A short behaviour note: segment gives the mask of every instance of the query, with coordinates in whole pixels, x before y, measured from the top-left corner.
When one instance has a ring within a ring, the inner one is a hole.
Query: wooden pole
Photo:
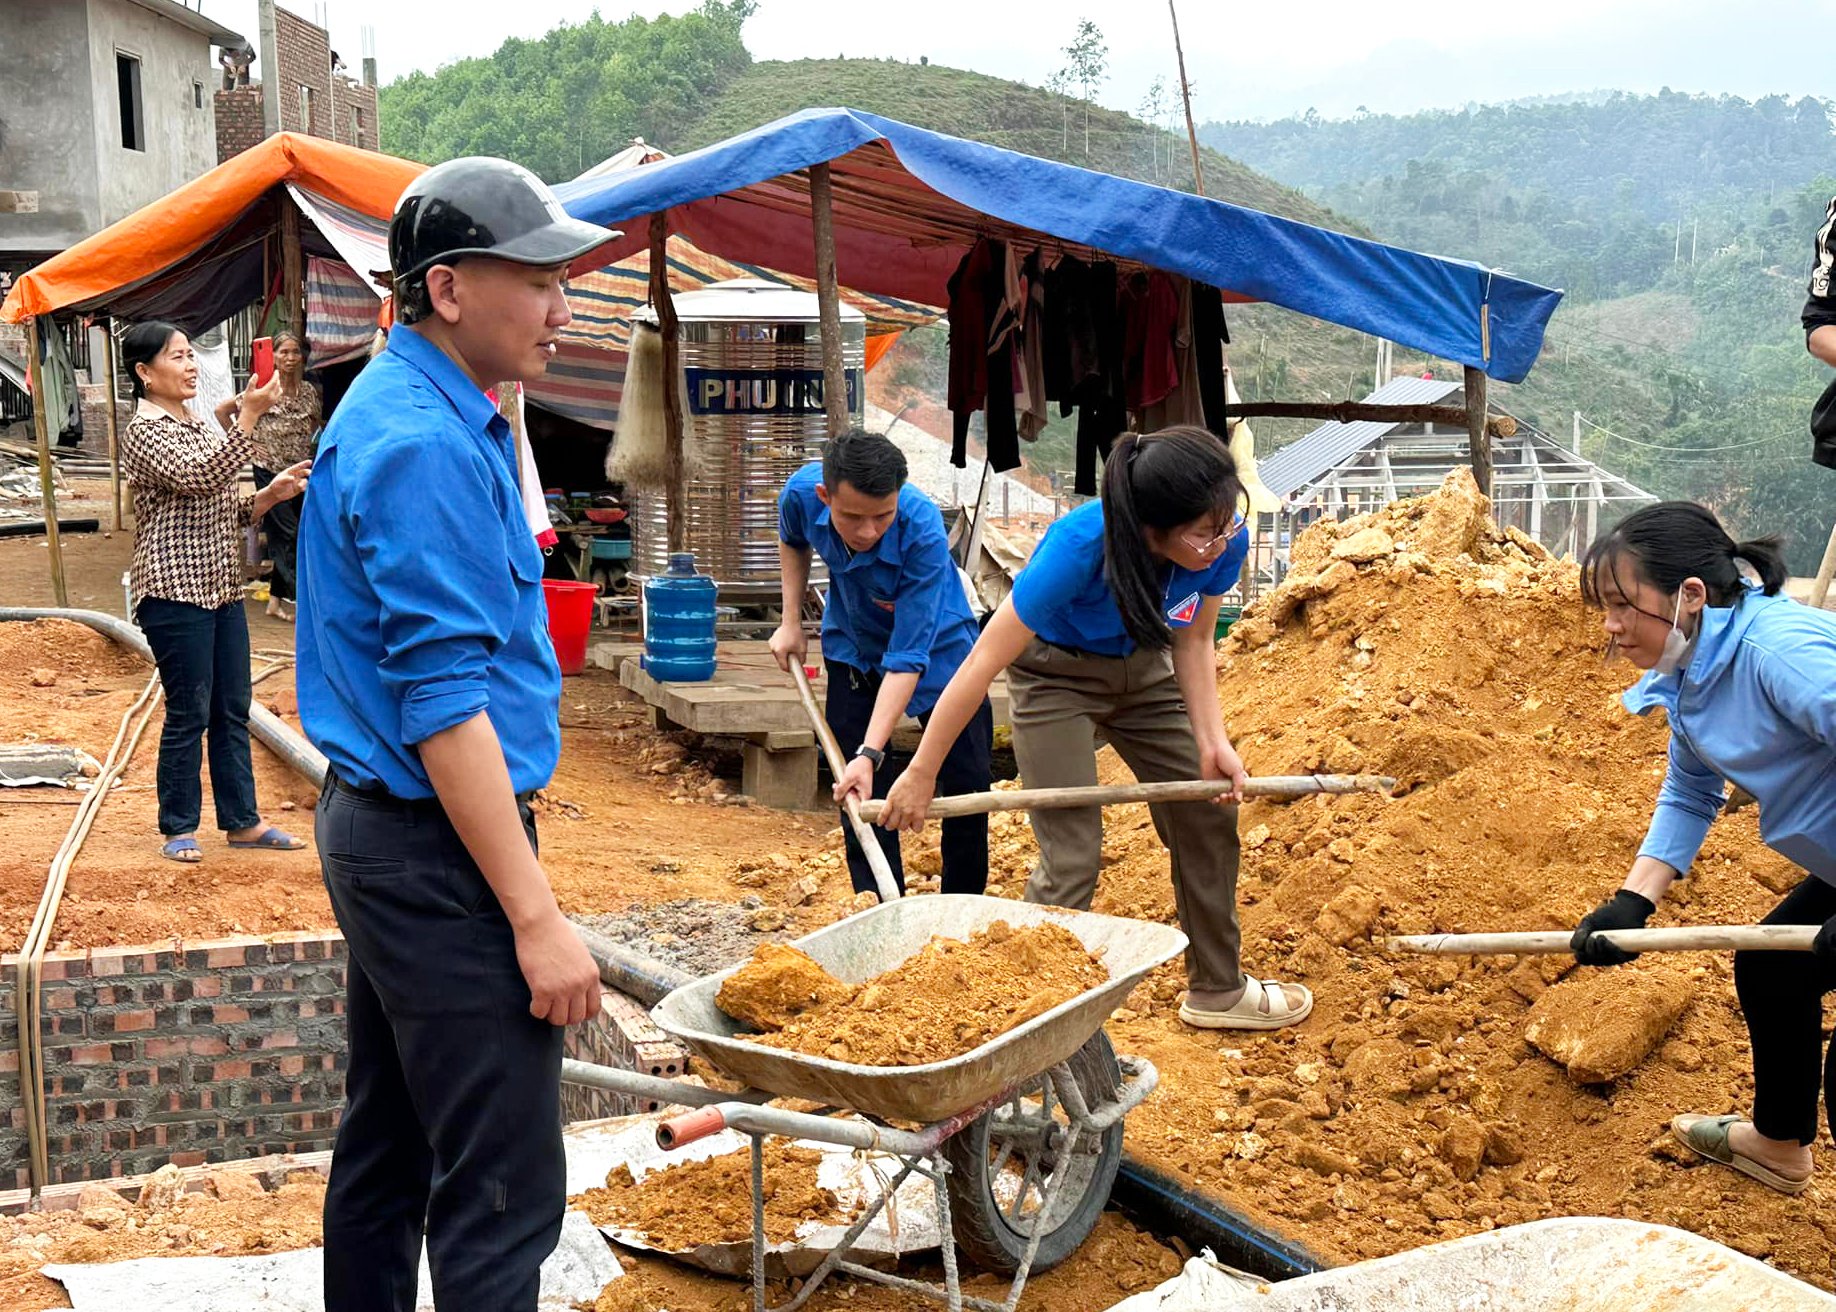
[[[1459,428],[1468,427],[1467,409],[1463,406],[1408,404],[1383,404],[1351,401],[1315,402],[1252,401],[1230,406],[1232,417],[1294,418],[1328,420],[1343,423],[1366,421],[1402,424],[1425,424]],[[1517,421],[1509,415],[1492,415],[1487,418],[1487,428],[1493,437],[1506,438],[1517,435]]]
[[[121,471],[119,444],[116,347],[112,317],[104,321],[104,380],[106,387],[106,414],[111,496],[112,530],[118,532],[123,530]]]
[[[1816,609],[1822,609],[1829,593],[1833,577],[1836,577],[1836,527],[1833,527],[1827,546],[1808,598],[1809,605]]]
[[[825,162],[810,166],[811,205],[824,384],[823,392],[829,437],[835,438],[851,428],[851,414],[848,402],[839,310],[839,294],[833,226],[833,198],[830,165]]]
[[[46,408],[44,372],[41,361],[41,319],[34,317],[26,320],[28,380],[32,396],[34,421],[43,508],[55,601],[59,608],[67,607],[68,600],[58,524],[49,420]]]
[[[303,299],[303,273],[299,226],[299,212],[290,197],[283,195],[278,200],[281,210],[282,295],[284,306],[284,323],[293,330],[303,334],[304,324]]]
[[[650,217],[649,290],[662,342],[667,473],[666,508],[668,550],[673,553],[688,550],[687,481],[684,445],[684,422],[680,381],[679,324],[668,279],[668,211],[658,211]]]
[[[1175,44],[1181,91],[1188,131],[1196,193],[1201,196],[1205,195],[1199,146],[1190,99],[1189,87],[1183,55],[1174,0],[1168,0]]]
[[[1627,952],[1657,951],[1722,950],[1809,951],[1820,926],[1758,925],[1754,926],[1695,926],[1599,931],[1597,936]],[[1540,932],[1447,934],[1390,937],[1383,942],[1388,951],[1445,955],[1554,955],[1572,952],[1572,930]]]
[[[1474,477],[1482,494],[1491,497],[1493,483],[1490,438],[1486,422],[1487,380],[1482,370],[1467,366],[1464,371],[1466,411],[1465,424],[1469,434],[1469,444]]]
[[[994,791],[934,798],[927,812],[927,819],[942,819],[999,811],[1039,810],[1127,804],[1209,801],[1229,793],[1229,782],[1214,780],[1184,780],[1163,782]],[[1388,793],[1395,788],[1395,778],[1367,775],[1310,775],[1251,778],[1243,791],[1248,799],[1289,800],[1315,794]],[[883,812],[883,802],[875,800],[861,804],[862,818],[875,822]]]
[[[862,848],[882,901],[894,900],[902,896],[901,888],[893,876],[890,866],[873,830],[864,815],[864,806],[851,796],[845,807],[850,826]],[[834,778],[839,781],[846,769],[846,762],[832,731],[817,704],[807,675],[801,663],[792,662],[791,671],[799,696]],[[878,807],[880,803],[870,802],[864,805]]]

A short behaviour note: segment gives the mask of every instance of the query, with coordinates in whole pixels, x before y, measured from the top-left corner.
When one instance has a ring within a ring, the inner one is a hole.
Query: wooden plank
[[[54,468],[51,452],[48,416],[46,412],[44,378],[40,356],[41,322],[36,317],[25,320],[28,380],[32,394],[36,452],[40,476],[44,518],[55,602],[59,608],[67,607],[68,603],[54,486]]]
[[[104,379],[107,390],[106,413],[112,525],[113,532],[123,531],[122,490],[118,427],[117,371],[116,348],[112,318],[105,318],[103,322],[104,352]]]
[[[840,320],[830,167],[826,161],[811,165],[809,172],[825,403],[828,437],[835,438],[847,432],[851,421],[847,400]]]
[[[1466,406],[1465,425],[1468,431],[1471,463],[1475,479],[1482,494],[1490,498],[1493,488],[1490,430],[1485,421],[1487,398],[1487,379],[1483,371],[1466,365],[1464,372]]]
[[[662,345],[667,464],[666,523],[668,550],[672,553],[687,551],[687,482],[684,446],[684,424],[679,383],[679,325],[668,280],[668,212],[659,211],[650,217],[650,297],[657,316]]]
[[[1247,418],[1293,418],[1326,420],[1344,423],[1369,421],[1398,424],[1423,424],[1467,430],[1468,415],[1466,406],[1409,404],[1401,405],[1346,401],[1334,402],[1295,402],[1257,401],[1230,407],[1232,415]],[[1490,415],[1486,423],[1493,437],[1511,437],[1517,433],[1517,421],[1509,415]]]

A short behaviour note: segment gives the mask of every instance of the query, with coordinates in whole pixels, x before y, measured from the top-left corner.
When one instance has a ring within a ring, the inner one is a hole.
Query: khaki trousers
[[[1068,651],[1035,638],[1009,669],[1013,747],[1024,784],[1031,789],[1096,785],[1096,754],[1099,730],[1142,783],[1198,778],[1198,750],[1168,652],[1139,651],[1122,659]],[[1154,827],[1170,855],[1178,921],[1190,940],[1187,957],[1189,987],[1202,991],[1231,991],[1242,985],[1236,891],[1240,855],[1236,806],[1196,802],[1150,806]],[[1101,858],[1102,811],[1093,807],[1032,812],[1031,821],[1041,854],[1025,888],[1027,901],[1086,910],[1096,891]]]

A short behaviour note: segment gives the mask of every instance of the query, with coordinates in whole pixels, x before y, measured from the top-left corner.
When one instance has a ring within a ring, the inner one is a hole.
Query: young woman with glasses
[[[1239,965],[1237,805],[1246,773],[1225,729],[1218,700],[1214,632],[1221,597],[1235,586],[1249,547],[1237,470],[1223,442],[1199,427],[1173,427],[1148,436],[1124,434],[1106,464],[1100,498],[1053,523],[979,641],[941,696],[912,763],[890,792],[881,823],[891,829],[917,829],[930,805],[939,764],[1003,668],[1008,672],[1015,754],[1026,786],[1055,788],[1096,784],[1096,738],[1099,730],[1142,782],[1203,778],[1232,781],[1233,791],[1215,801],[1151,806],[1156,831],[1169,850],[1179,923],[1188,935],[1188,992],[1179,1012],[1184,1023],[1204,1029],[1271,1030],[1304,1020],[1313,1004],[1306,987],[1246,976]],[[1095,892],[1101,860],[1102,819],[1099,807],[1033,812],[1040,856],[1025,890],[1031,902],[1087,909]]]

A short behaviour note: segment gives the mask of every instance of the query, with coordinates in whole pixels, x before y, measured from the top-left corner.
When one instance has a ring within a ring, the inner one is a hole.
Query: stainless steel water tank
[[[773,600],[779,596],[778,496],[787,478],[818,454],[827,435],[818,296],[763,280],[738,279],[677,296],[674,302],[680,325],[679,346],[688,397],[684,440],[700,445],[703,459],[687,490],[687,543],[701,571],[713,577],[725,598]],[[667,566],[667,510],[663,495],[647,495],[635,509],[634,571],[643,576],[661,575]],[[845,302],[840,308],[842,348],[852,422],[858,426],[864,413],[865,318]]]

